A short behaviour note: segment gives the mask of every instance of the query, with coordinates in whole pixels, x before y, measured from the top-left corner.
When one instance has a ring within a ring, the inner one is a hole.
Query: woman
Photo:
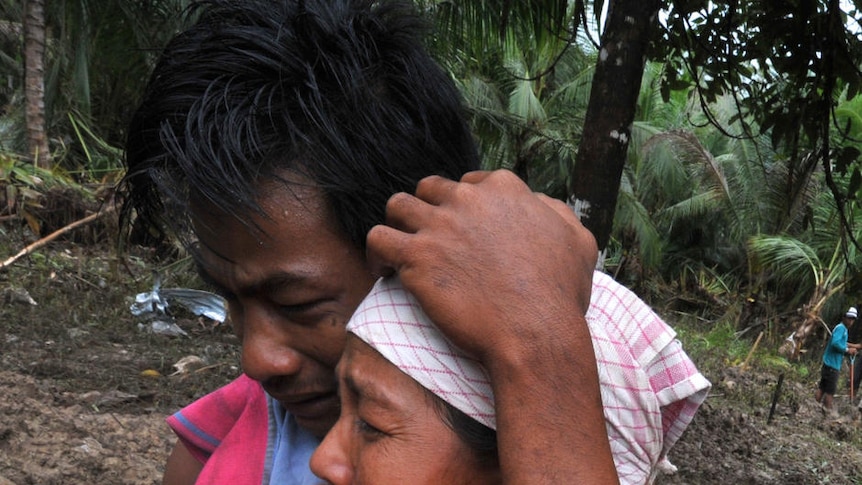
[[[311,468],[317,475],[336,485],[351,483],[396,484],[405,483],[500,484],[492,392],[487,374],[477,363],[463,356],[438,332],[413,298],[402,288],[398,279],[383,279],[377,283],[349,321],[347,342],[337,369],[341,406],[341,416],[312,457]]]
[[[348,323],[348,341],[338,368],[341,417],[310,460],[313,472],[333,484],[462,483],[492,484],[500,482],[494,430],[496,425],[490,381],[484,369],[453,346],[438,332],[412,296],[394,278],[379,280]],[[597,358],[607,428],[621,484],[641,484],[653,481],[656,466],[689,423],[711,386],[681,349],[672,332],[641,300],[603,273],[594,274],[591,304],[587,316]],[[624,335],[637,342],[622,341]]]

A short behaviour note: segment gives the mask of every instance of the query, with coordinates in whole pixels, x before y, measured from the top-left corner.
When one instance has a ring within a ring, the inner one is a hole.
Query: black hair
[[[431,401],[438,416],[475,455],[478,464],[487,470],[499,470],[499,456],[496,431],[474,419],[434,394],[426,388],[422,387],[425,392],[427,398]]]
[[[186,15],[195,22],[168,44],[155,68],[140,105],[130,123],[126,149],[127,173],[119,189],[127,197],[121,216],[128,222],[133,211],[145,222],[181,234],[189,232],[189,203],[192,198],[244,222],[251,213],[264,214],[259,205],[260,185],[291,172],[300,174],[321,190],[340,229],[358,248],[364,248],[366,234],[373,225],[384,222],[385,201],[397,191],[413,192],[419,179],[434,174],[454,179],[479,167],[479,157],[467,124],[461,98],[451,79],[435,62],[422,44],[423,23],[412,3],[400,1],[346,0],[204,0],[193,3]]]

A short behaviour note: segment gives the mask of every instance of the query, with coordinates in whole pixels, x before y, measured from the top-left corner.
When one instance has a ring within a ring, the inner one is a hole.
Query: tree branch
[[[13,256],[10,257],[0,264],[0,270],[4,269],[9,266],[22,257],[36,250],[64,234],[76,228],[90,223],[107,214],[112,213],[116,210],[116,206],[112,203],[108,207],[53,232],[47,236],[36,241],[27,246]]]

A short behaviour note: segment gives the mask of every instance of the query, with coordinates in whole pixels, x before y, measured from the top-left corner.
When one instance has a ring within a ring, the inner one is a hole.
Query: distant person
[[[857,318],[858,314],[856,307],[850,307],[841,321],[834,327],[829,343],[824,352],[822,360],[821,377],[818,389],[815,394],[816,401],[821,404],[825,412],[833,414],[833,398],[836,393],[840,371],[845,355],[855,355],[860,345],[848,343],[848,329],[852,328]]]
[[[862,382],[862,356],[858,356],[850,360],[853,365],[852,379],[848,379],[848,388],[851,388],[854,396],[859,396],[859,392],[860,382]],[[862,348],[862,325],[857,326],[855,325],[848,329],[848,343],[851,344],[857,345],[857,348]]]

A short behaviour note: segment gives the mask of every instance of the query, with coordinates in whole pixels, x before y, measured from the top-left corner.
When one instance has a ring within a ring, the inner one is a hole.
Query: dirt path
[[[163,419],[173,411],[234,378],[238,373],[238,345],[229,327],[174,311],[178,323],[189,336],[173,337],[146,332],[147,325],[128,311],[135,294],[152,289],[152,271],[159,263],[135,255],[118,268],[110,249],[56,244],[0,273],[0,485],[160,484],[165,461],[175,439]],[[207,368],[177,376],[173,364],[190,355],[198,357]],[[190,268],[180,268],[177,273],[187,280],[165,276],[165,286],[189,287]],[[0,248],[4,241],[0,230]]]
[[[813,398],[815,383],[786,381],[771,424],[766,424],[777,379],[776,375],[760,371],[741,371],[733,366],[706,376],[715,384],[712,393],[681,441],[671,451],[671,461],[680,468],[676,475],[664,477],[657,484],[790,485],[806,485],[825,484],[850,485],[862,483],[862,428],[856,408],[851,406],[847,395],[836,395],[837,416],[825,415]]]
[[[2,371],[0,375],[0,475],[0,483],[25,484],[160,484],[166,453],[173,440],[161,413],[127,413],[122,411],[123,395],[94,392],[79,394],[64,392],[59,394],[47,384],[17,373]]]
[[[748,404],[739,402],[741,395],[758,403],[773,387],[768,374],[740,374],[732,369],[720,376],[710,376],[718,383],[712,395],[680,442],[672,451],[671,460],[680,469],[676,475],[660,477],[656,484],[800,485],[819,484],[862,484],[862,449],[859,445],[860,424],[852,419],[854,410],[848,405],[846,396],[837,397],[842,415],[838,419],[823,415],[807,394],[809,389],[798,383],[790,383],[772,423],[766,426],[768,406],[755,406],[755,411],[746,411]],[[57,484],[160,484],[165,457],[174,439],[164,423],[164,414],[141,406],[138,398],[124,393],[91,391],[79,393],[63,391],[50,384],[19,373],[0,371],[0,485]]]
[[[112,270],[111,252],[67,245],[54,248],[52,254],[35,256],[0,274],[0,485],[107,484],[159,484],[164,463],[174,438],[164,423],[164,416],[238,375],[239,344],[228,327],[178,315],[177,323],[188,333],[188,337],[169,337],[143,332],[129,310],[133,295],[151,288],[153,263],[143,258],[130,258],[123,271]],[[721,361],[700,366],[714,385],[713,392],[669,458],[680,469],[676,475],[660,477],[657,484],[786,485],[830,484],[845,485],[862,484],[862,429],[846,396],[837,396],[841,418],[824,417],[812,399],[817,376],[789,378],[797,372],[790,368],[772,425],[765,424],[778,372],[756,370],[742,371]],[[173,364],[187,355],[197,355],[205,365],[202,371],[176,376]],[[192,272],[187,267],[165,277],[164,286],[188,287],[195,283],[177,279]],[[26,289],[36,305],[14,296]]]

